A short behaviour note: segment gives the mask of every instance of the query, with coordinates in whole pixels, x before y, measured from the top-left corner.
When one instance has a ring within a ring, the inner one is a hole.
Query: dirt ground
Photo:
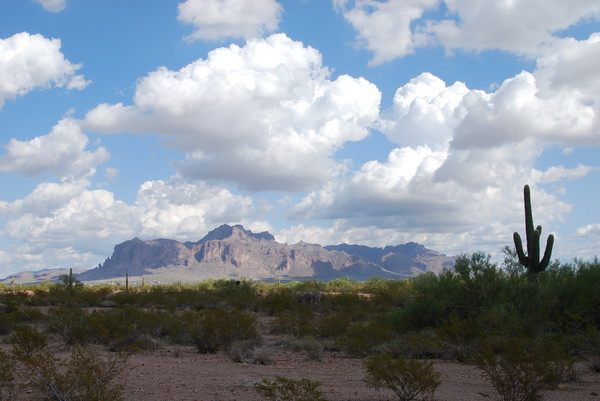
[[[366,373],[363,359],[338,352],[323,352],[320,361],[310,359],[306,353],[295,352],[286,347],[288,337],[266,333],[262,324],[262,344],[256,350],[268,364],[236,363],[226,351],[215,354],[199,354],[194,346],[159,344],[156,349],[129,355],[126,367],[117,382],[125,386],[125,401],[263,401],[254,388],[263,379],[273,379],[278,376],[294,379],[306,378],[321,383],[320,389],[328,401],[391,401],[397,399],[391,390],[375,390],[367,387],[364,381]],[[485,397],[480,393],[490,393],[492,388],[480,370],[470,365],[447,361],[436,361],[434,367],[441,375],[441,383],[434,395],[434,401],[480,401],[494,399]],[[544,392],[544,401],[600,401],[600,374],[592,371],[588,363],[580,362],[576,364],[577,381],[562,384],[558,390]],[[52,348],[58,351],[57,356],[67,358],[70,353],[66,347],[55,341]],[[19,395],[19,400],[31,401],[36,400],[36,394],[31,393]],[[102,347],[96,346],[101,355],[115,355]],[[0,344],[0,348],[9,353],[11,347],[9,343]]]
[[[326,398],[331,401],[380,401],[397,399],[390,390],[377,391],[367,388],[364,382],[365,372],[362,359],[336,354],[326,353],[321,361],[309,360],[305,355],[281,349],[266,350],[273,364],[263,365],[236,363],[225,353],[209,355],[198,354],[193,347],[165,347],[151,353],[134,355],[129,360],[130,366],[123,378],[126,388],[126,399],[130,401],[164,401],[168,400],[187,401],[258,401],[263,399],[254,390],[254,385],[264,378],[273,378],[277,375],[293,379],[307,378],[319,382]],[[475,401],[488,399],[478,393],[490,391],[490,386],[480,372],[474,367],[457,363],[439,361],[434,366],[442,375],[442,384],[435,393],[435,401]],[[600,374],[593,373],[586,364],[578,364],[578,381],[561,385],[561,389],[545,392],[544,401],[600,401]]]

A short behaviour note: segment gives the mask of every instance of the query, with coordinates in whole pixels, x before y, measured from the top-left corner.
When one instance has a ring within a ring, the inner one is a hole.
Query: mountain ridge
[[[269,232],[254,233],[240,225],[229,226],[224,224],[210,231],[199,241],[180,242],[175,240],[163,239],[145,241],[135,238],[116,245],[112,256],[96,268],[79,274],[78,278],[83,281],[92,281],[122,278],[127,274],[130,278],[144,276],[146,281],[153,278],[157,281],[192,281],[211,278],[246,278],[256,280],[288,280],[305,279],[328,280],[346,276],[354,279],[363,280],[375,275],[390,278],[406,277],[427,271],[438,271],[453,264],[454,258],[443,255],[412,242],[402,245],[373,248],[362,245],[349,245],[345,244],[324,246],[302,242],[290,245],[277,242]]]
[[[323,246],[302,241],[291,245],[277,242],[274,236],[267,231],[254,233],[240,225],[228,225],[224,224],[210,231],[196,242],[160,238],[151,240],[142,240],[136,237],[115,245],[112,255],[96,267],[76,274],[78,279],[85,282],[120,281],[127,275],[132,283],[143,280],[147,283],[188,282],[219,278],[263,280],[300,280],[311,279],[325,281],[347,276],[357,280],[365,280],[373,276],[388,278],[403,278],[429,271],[437,272],[454,264],[454,258],[439,253],[414,242],[382,248],[344,244]],[[26,277],[36,277],[29,273]]]

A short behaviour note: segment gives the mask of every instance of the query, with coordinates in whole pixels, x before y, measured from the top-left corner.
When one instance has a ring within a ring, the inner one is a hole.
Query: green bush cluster
[[[434,392],[441,383],[439,373],[435,371],[432,362],[428,361],[413,359],[406,359],[402,357],[392,357],[386,354],[374,355],[368,358],[365,364],[367,372],[367,376],[365,380],[368,386],[378,389],[385,388],[393,391],[400,401],[409,401],[416,400],[418,396],[421,399],[432,399]]]
[[[104,358],[96,351],[89,347],[75,347],[67,358],[62,358],[48,348],[44,336],[40,333],[33,330],[22,330],[13,335],[14,344],[11,355],[0,350],[0,399],[13,400],[18,400],[20,396],[31,392],[42,399],[61,401],[69,400],[78,401],[116,401],[123,400],[123,385],[119,382],[119,378],[126,366],[126,357],[122,354],[115,354]]]

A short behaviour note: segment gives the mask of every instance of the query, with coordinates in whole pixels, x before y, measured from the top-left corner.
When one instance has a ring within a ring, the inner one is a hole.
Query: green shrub
[[[76,347],[68,359],[62,359],[47,351],[37,353],[31,357],[17,358],[21,366],[20,371],[27,380],[27,386],[38,393],[46,400],[63,401],[67,400],[86,401],[117,401],[123,399],[123,386],[117,383],[118,378],[125,368],[126,360],[123,355],[117,354],[105,359],[101,357],[90,348]]]
[[[299,337],[315,334],[316,329],[315,324],[316,324],[317,314],[310,308],[305,305],[297,306],[293,309],[287,310],[279,314],[277,318],[271,322],[272,332],[279,334],[288,334]]]
[[[320,384],[319,382],[310,380],[305,378],[299,380],[295,380],[277,376],[274,380],[264,379],[256,386],[257,393],[267,400],[276,401],[327,401],[323,394],[318,388]]]
[[[440,374],[435,371],[432,362],[413,359],[406,359],[401,357],[395,358],[385,355],[374,355],[368,358],[365,363],[367,372],[367,376],[365,380],[368,386],[378,389],[383,388],[387,388],[393,391],[400,401],[409,401],[414,400],[418,397],[432,397],[435,391],[440,384]]]
[[[43,351],[47,346],[48,340],[47,335],[38,331],[36,328],[31,327],[27,327],[16,331],[10,336],[10,341],[13,345],[13,354],[20,358],[29,358],[39,352]]]
[[[83,309],[75,308],[62,308],[54,308],[49,310],[47,316],[49,325],[48,329],[50,332],[58,335],[66,345],[79,345],[88,343],[94,340],[97,336],[96,328],[91,324],[88,315]]]
[[[303,353],[311,360],[318,361],[322,360],[323,352],[323,345],[315,337],[311,336],[307,336],[295,339],[294,339],[288,344],[294,352]]]
[[[13,358],[8,354],[1,350],[0,351],[0,400],[11,400],[15,399],[15,382],[14,384],[15,376],[15,362]]]
[[[347,352],[356,355],[363,355],[373,353],[381,344],[389,342],[395,337],[395,333],[390,327],[379,321],[375,320],[371,321],[357,321],[351,323],[345,333],[334,342]]]
[[[492,394],[482,393],[485,397],[490,397],[498,401],[538,401],[542,399],[542,390],[548,388],[556,388],[559,383],[573,376],[573,361],[559,351],[546,344],[532,344],[528,341],[517,339],[513,339],[500,345],[496,344],[495,349],[487,348],[475,361],[476,365],[482,370],[491,383],[494,390]]]
[[[187,324],[190,334],[191,340],[196,347],[199,353],[214,353],[220,350],[226,349],[235,341],[253,339],[259,337],[255,316],[246,312],[235,310],[219,310],[215,309],[195,312],[188,312],[184,314],[183,318]]]

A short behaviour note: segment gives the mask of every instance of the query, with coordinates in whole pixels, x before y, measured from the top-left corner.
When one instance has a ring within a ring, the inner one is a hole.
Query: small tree
[[[375,355],[368,358],[366,362],[367,376],[365,380],[368,386],[378,389],[383,388],[387,388],[393,391],[400,401],[409,401],[416,400],[420,395],[423,399],[432,398],[435,391],[441,383],[440,378],[440,374],[436,372],[431,361],[425,361],[414,359],[406,359],[401,357],[395,358],[388,355]]]

